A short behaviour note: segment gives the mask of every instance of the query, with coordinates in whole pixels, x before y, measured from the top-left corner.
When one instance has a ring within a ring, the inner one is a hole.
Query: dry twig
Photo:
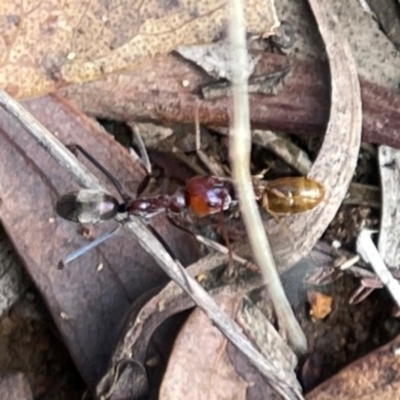
[[[231,7],[232,12],[229,27],[230,40],[233,51],[232,63],[233,91],[233,122],[230,137],[230,156],[232,167],[232,175],[237,188],[239,203],[241,212],[255,259],[262,272],[274,306],[280,328],[283,334],[288,337],[290,343],[297,354],[303,354],[307,348],[307,342],[304,334],[293,313],[282,286],[272,253],[258,209],[253,188],[250,167],[251,136],[250,129],[248,89],[248,76],[245,72],[248,61],[246,46],[246,36],[243,9],[241,0],[231,0]]]

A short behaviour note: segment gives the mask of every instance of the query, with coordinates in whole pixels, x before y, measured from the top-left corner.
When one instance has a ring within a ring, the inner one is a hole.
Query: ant
[[[173,195],[160,195],[142,198],[139,197],[148,184],[150,176],[146,176],[139,186],[137,192],[137,198],[133,199],[128,195],[124,193],[120,184],[104,167],[83,148],[78,145],[71,145],[67,147],[73,152],[78,151],[83,155],[107,177],[116,189],[123,201],[119,202],[115,197],[102,191],[87,189],[83,189],[62,195],[56,205],[56,212],[62,218],[73,222],[85,224],[91,223],[95,224],[112,219],[119,213],[140,217],[146,220],[162,212],[169,214],[180,214],[187,211],[191,212],[195,217],[202,217],[231,209],[237,202],[233,184],[230,179],[213,176],[194,176],[187,181],[184,187],[179,189]],[[60,265],[67,264],[114,235],[120,226],[83,247],[71,253],[61,261]],[[164,246],[168,248],[160,236],[152,230]],[[175,223],[181,229],[187,230]]]
[[[118,181],[84,149],[77,144],[68,148],[78,150],[110,180],[124,201],[119,202],[115,197],[100,191],[85,189],[65,194],[57,202],[56,211],[59,216],[67,220],[80,223],[97,223],[114,218],[118,213],[122,213],[148,219],[161,212],[167,212],[167,214],[181,214],[188,211],[195,217],[203,217],[230,210],[238,204],[234,183],[228,178],[217,177],[213,175],[203,176],[195,176],[186,181],[184,186],[171,195],[162,195],[140,198],[140,194],[144,191],[151,176],[147,175],[137,190],[137,198],[133,199],[124,193]],[[323,185],[315,180],[305,177],[286,177],[269,181],[257,180],[253,181],[256,198],[264,209],[274,217],[307,211],[317,206],[323,199],[325,192]],[[118,230],[120,226],[115,229],[74,252],[61,261],[65,265],[106,240]],[[164,241],[156,234],[164,245]]]

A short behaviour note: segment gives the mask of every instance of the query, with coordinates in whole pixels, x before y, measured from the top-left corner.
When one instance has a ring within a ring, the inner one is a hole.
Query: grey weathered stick
[[[365,229],[359,233],[357,240],[357,251],[365,261],[369,263],[378,276],[382,283],[386,286],[393,298],[396,302],[398,307],[400,307],[400,284],[392,275],[385,264],[376,247],[371,238],[372,231]]]
[[[379,251],[384,261],[389,267],[396,268],[400,267],[400,184],[400,155],[398,150],[385,146],[380,146],[378,151],[381,182],[381,192],[382,204],[380,226],[378,246]]]
[[[233,120],[230,137],[230,155],[232,170],[232,176],[237,188],[240,209],[254,257],[264,277],[277,317],[280,330],[283,335],[287,337],[295,352],[300,355],[305,353],[307,349],[307,343],[304,333],[295,317],[284,291],[275,263],[255,198],[250,171],[250,162],[251,140],[249,112],[248,85],[248,75],[244,72],[248,63],[244,14],[241,0],[231,0],[231,15],[229,27],[231,46],[233,53],[232,57],[233,109]]]
[[[201,308],[228,339],[242,352],[247,356],[249,360],[269,381],[272,386],[286,399],[293,399],[302,398],[299,393],[286,386],[284,377],[252,344],[242,332],[238,325],[231,320],[225,313],[220,310],[214,301],[203,288],[180,267],[174,261],[159,241],[154,237],[143,223],[138,218],[132,218],[130,222],[125,224],[126,228],[139,244],[176,283],[191,296],[195,303]],[[40,144],[45,147],[61,166],[70,172],[79,183],[86,188],[105,191],[95,176],[80,164],[76,158],[41,124],[17,102],[0,88],[0,106],[13,115]],[[120,222],[124,220],[123,216],[119,216],[115,219]]]
[[[1,89],[0,90],[0,106],[16,118],[35,139],[52,155],[63,168],[70,172],[81,185],[96,190],[103,190],[103,189],[99,181],[87,168],[80,164],[72,152],[71,152],[34,117],[22,106]]]

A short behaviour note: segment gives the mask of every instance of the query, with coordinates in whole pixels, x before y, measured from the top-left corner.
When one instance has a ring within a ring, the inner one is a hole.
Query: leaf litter
[[[327,333],[325,338],[320,340],[320,343],[313,343],[313,340],[310,346],[312,350],[313,349],[319,349],[320,352],[323,348],[323,344],[330,343],[341,343],[342,348],[346,348],[348,353],[344,358],[342,354],[338,355],[337,360],[332,364],[332,368],[331,373],[338,370],[339,366],[344,366],[353,356],[354,358],[356,354],[361,355],[359,350],[360,345],[356,344],[351,341],[351,334],[345,330],[341,331],[340,329],[336,330],[331,329],[332,333],[331,336],[327,334],[330,328],[328,327],[336,325],[330,325],[340,314],[343,318],[344,309],[346,309],[346,302],[344,301],[337,304],[336,299],[341,298],[348,299],[350,295],[345,293],[349,293],[347,290],[337,295],[333,295],[334,301],[335,299],[332,313],[328,316],[324,322],[326,326],[319,327]],[[106,93],[108,95],[99,95],[100,91],[97,91],[96,96],[89,96],[81,97],[80,102],[85,98],[86,102],[82,109],[89,112],[90,114],[98,116],[108,116],[106,117],[112,116],[115,118],[117,115],[117,119],[125,120],[128,115],[125,107],[123,112],[118,111],[118,107],[116,106],[120,101],[120,104],[127,103],[125,98],[121,101],[120,97],[117,102],[116,100],[113,104],[107,111],[101,111],[98,109],[91,108],[89,107],[95,104],[91,99],[95,98],[100,99],[107,101],[112,98],[111,94],[116,94],[121,97],[121,91],[116,90],[115,81],[113,87],[112,79],[115,79],[111,76],[107,78],[111,84],[112,90]],[[368,339],[365,334],[365,331],[363,336],[361,327],[363,326],[361,321],[365,321],[373,319],[373,313],[378,311],[375,303],[372,303],[370,310],[365,315],[361,315],[361,310],[357,315],[357,311],[353,317],[348,318],[346,323],[341,325],[348,327],[351,325],[352,321],[356,321],[356,325],[358,325],[354,327],[356,333],[355,336],[357,336],[361,343],[363,343]],[[154,73],[153,75],[147,73],[139,75],[139,76],[142,81],[142,85],[145,81],[143,88],[144,88],[142,92],[145,93],[148,91],[148,87],[157,88],[156,84],[152,81],[146,83],[146,76],[151,76],[152,78],[157,80],[161,76],[164,71],[171,71],[171,74],[176,73],[180,67],[179,61],[178,63],[174,60],[171,61],[174,68],[166,68],[172,57],[168,57],[164,59],[167,63],[161,59],[157,60],[155,66],[158,62],[160,66],[160,72],[159,76],[154,77]],[[30,236],[26,228],[21,223],[17,218],[17,222],[13,222],[12,225],[9,223],[10,226],[16,227],[19,227],[20,230],[18,233],[13,235],[11,229],[9,229],[9,232],[13,238],[13,240],[17,242],[21,240],[25,236],[26,238],[24,242],[25,243],[25,247],[24,251],[18,249],[19,253],[26,254],[26,249],[28,245],[35,243],[34,238],[31,234]],[[186,80],[188,82],[184,85],[182,79],[177,79],[172,76],[173,81],[175,78],[175,82],[171,86],[173,89],[174,85],[178,88],[173,96],[177,97],[176,93],[182,92],[183,93],[189,93],[195,87],[197,87],[198,81],[198,77],[197,79],[195,73],[191,72],[192,76],[195,76],[195,79],[193,81],[191,78]],[[324,263],[325,265],[330,263],[333,264],[333,258],[338,256],[328,252],[326,253],[319,251],[314,250],[311,254],[311,258],[309,260],[309,264],[316,263],[322,266]],[[137,112],[131,112],[131,115],[141,116],[146,115],[147,117],[150,115],[156,119],[163,118],[161,119],[166,119],[166,110],[169,111],[164,102],[164,107],[156,106],[155,110],[155,114],[151,114],[154,111],[148,110]],[[368,107],[368,104],[373,104],[372,101],[368,103],[368,99],[372,99],[376,92],[377,87],[373,87],[368,83],[362,83],[364,100],[364,98],[367,99],[366,106],[367,105],[365,112],[367,117],[371,118],[371,108]],[[60,72],[57,68],[53,68],[54,64],[50,63],[52,68],[49,68],[47,72],[51,71],[50,72],[51,78],[52,81],[45,82],[45,85],[50,84],[45,91],[49,88],[54,86],[54,81],[56,81],[56,85],[63,85],[67,82],[63,82],[63,79],[68,82],[68,79],[65,80],[60,74]],[[71,318],[71,313],[67,310],[62,309],[58,309],[57,311],[53,313],[53,317],[57,319],[56,315],[59,315],[59,318],[65,322],[66,320],[69,323],[75,324],[77,326],[81,324],[81,320],[77,321]],[[66,120],[68,125],[69,124],[77,119],[85,122],[82,124],[86,127],[90,126],[91,128],[89,130],[93,128],[88,121],[80,114],[74,114],[70,112],[70,118]],[[320,111],[319,118],[320,118],[316,124],[313,125],[317,128],[320,127],[323,122],[326,115],[326,110],[321,109],[320,103],[321,104],[324,102],[318,101],[316,104],[316,109]],[[79,60],[79,54],[73,52],[69,52],[66,57],[71,63],[71,65],[74,64],[74,60],[78,57]],[[80,368],[82,373],[82,368],[91,368],[86,366],[95,360],[91,358],[90,362],[84,362],[78,360],[75,355],[75,360],[79,366],[80,363],[81,367]],[[157,100],[160,101],[164,100],[161,96],[156,100],[154,95],[150,96],[147,93],[146,104],[152,104],[149,102],[153,101],[154,104]],[[26,255],[22,257],[27,259],[26,264],[31,264],[33,259],[37,262],[38,256],[33,253],[32,252],[32,256],[28,257]],[[81,68],[83,63],[79,64],[77,61],[76,65],[79,73],[81,73],[87,77],[87,71],[85,68]],[[31,197],[33,192],[38,198],[42,199],[43,193],[39,190],[35,191],[34,189],[31,189],[30,195]],[[199,112],[200,122],[205,123],[207,121],[204,117],[204,108]],[[193,109],[186,109],[185,113],[186,112],[189,117],[188,120],[193,120]],[[175,112],[175,117],[173,113],[169,115],[168,119],[177,119],[183,117]],[[285,77],[285,84],[283,84],[282,89],[275,94],[272,98],[273,99],[277,96],[280,96],[281,90],[285,90],[287,80]],[[316,378],[314,378],[314,384],[323,377],[324,374],[319,371]],[[55,198],[61,193],[63,193],[62,189],[57,189],[57,191],[53,193],[50,197]],[[45,112],[46,119],[50,117],[48,116],[55,113],[49,112],[45,106],[44,108],[42,102],[42,107]],[[60,178],[57,182],[67,181],[66,175],[60,172]],[[86,62],[85,66],[89,66],[89,70],[93,67],[94,72],[96,69],[96,65],[94,68],[93,66],[96,62],[92,63],[90,62]],[[32,79],[26,87],[29,91],[31,87],[32,89],[32,84],[35,85],[35,79]],[[17,203],[15,207],[16,210],[21,209],[21,205],[23,210],[25,210],[23,203]],[[381,89],[380,87],[378,91],[383,99],[387,93]],[[58,324],[65,336],[69,335],[65,335],[65,331],[66,325]],[[42,293],[46,293],[45,289],[49,286],[43,282],[42,287]],[[10,168],[9,166],[16,164],[16,160],[11,160],[6,165]],[[38,222],[34,222],[30,220],[25,221],[33,226],[37,226]],[[70,237],[69,234],[72,233],[73,229],[70,231],[64,240],[64,246],[67,245],[66,239]],[[125,184],[134,188],[136,183],[125,182]],[[7,213],[10,213],[9,208],[7,201],[5,211],[6,211],[5,215],[7,216]],[[374,335],[373,330],[369,328],[365,328],[366,331],[370,332],[372,337]],[[146,97],[141,94],[142,97],[143,98],[137,101],[140,102],[143,108],[143,101]],[[39,274],[35,275],[35,273],[31,273],[35,279],[36,275],[36,281],[39,282],[38,277],[40,276]],[[94,265],[93,270],[95,271],[97,266],[102,262],[97,262],[92,265]],[[282,99],[281,102],[276,105],[278,111],[282,106]],[[21,199],[27,198],[28,194],[21,194]],[[222,107],[223,110],[225,108],[225,123],[227,120],[226,107]],[[64,281],[63,284],[64,287],[73,282],[68,282]],[[303,327],[307,325],[303,325],[307,319],[307,317],[304,317],[304,320],[301,321]],[[101,137],[100,132],[96,130],[96,137]],[[49,170],[45,167],[41,167],[38,171]],[[102,82],[100,87],[102,88],[106,87],[104,82]],[[189,99],[191,95],[198,103],[198,100],[196,96],[193,97],[193,94],[190,94]],[[117,152],[116,147],[112,153],[119,152],[122,150],[120,148]],[[47,220],[55,217],[51,215],[50,216],[46,216]],[[368,134],[365,133],[369,131],[367,130],[364,129],[364,134],[366,138]],[[128,74],[124,76],[130,80],[132,79]],[[62,315],[68,315],[68,319],[62,318]],[[371,304],[368,298],[364,301],[368,303],[365,304]],[[71,341],[68,346],[73,348],[73,343]],[[256,113],[251,118],[257,120]],[[18,182],[18,177],[14,177],[14,182]],[[306,337],[312,337],[312,333],[308,333]],[[386,139],[382,135],[380,140],[385,141]],[[330,357],[328,356],[322,350],[322,354],[326,357]],[[65,107],[65,102],[61,101],[61,105]],[[383,103],[380,101],[378,101],[379,106],[382,106]],[[25,163],[22,169],[27,168],[26,165],[30,165]],[[85,286],[89,285],[89,280],[83,285]],[[111,62],[110,71],[114,68]],[[363,124],[365,128],[366,121],[364,118]],[[107,267],[107,264],[103,264],[103,268],[106,270],[108,268],[104,268],[104,266]],[[76,79],[81,80],[78,73]],[[13,124],[9,123],[13,130],[14,129]],[[183,76],[188,77],[184,73],[179,76]],[[393,121],[393,117],[386,120]],[[28,185],[28,189],[32,188],[33,186]],[[125,165],[126,160],[120,164]],[[95,83],[94,81],[92,87],[95,88]],[[13,87],[11,86],[10,92],[13,93],[12,91]],[[106,142],[109,147],[111,142]],[[51,211],[51,203],[48,207]],[[38,219],[42,217],[42,215],[38,215]],[[113,257],[115,256],[115,252],[112,252]],[[100,298],[97,294],[96,300]],[[289,79],[291,74],[289,74],[287,79]],[[115,67],[118,71],[119,66]],[[94,328],[97,332],[98,327]],[[377,140],[375,137],[371,140]],[[133,301],[130,298],[128,302]],[[58,130],[56,127],[55,131],[58,132]],[[104,285],[105,280],[101,283]],[[275,59],[279,60],[279,56]],[[23,183],[29,183],[29,179],[28,181]],[[84,267],[79,265],[76,267]],[[124,280],[127,276],[123,276]],[[65,300],[63,300],[63,304],[65,304]],[[305,376],[301,377],[305,380]],[[293,72],[293,67],[290,71]],[[146,67],[144,67],[145,72],[146,71]],[[37,109],[40,107],[36,105]],[[310,118],[308,120],[304,120],[309,122]],[[162,226],[160,230],[164,229]],[[42,258],[40,255],[38,259]],[[88,375],[86,371],[86,378]],[[60,103],[56,106],[59,107]],[[36,90],[36,86],[33,90]],[[136,95],[136,101],[138,98]],[[61,118],[58,116],[57,114],[57,118]],[[91,146],[94,148],[97,146]],[[341,254],[341,251],[337,252]],[[48,300],[48,303],[52,302]],[[307,333],[307,326],[306,328],[305,328]],[[367,348],[363,350],[365,352]],[[371,372],[373,369],[371,366]],[[99,376],[98,372],[96,376]],[[72,80],[76,78],[71,78]],[[179,89],[179,84],[181,86]],[[373,138],[373,136],[368,136]],[[33,160],[28,160],[31,162]],[[74,285],[72,283],[72,288]],[[92,338],[94,336],[89,336]],[[21,230],[22,234],[20,235]],[[104,306],[104,303],[101,305]],[[362,382],[359,384],[362,385]],[[51,60],[52,62],[55,60]],[[13,94],[17,94],[17,92]],[[35,104],[33,107],[35,108]],[[66,108],[68,109],[68,105]],[[221,139],[221,143],[223,142]],[[281,94],[282,97],[284,96]],[[104,271],[100,272],[103,273]],[[15,19],[14,22],[15,25]],[[79,95],[82,96],[82,94]],[[178,100],[181,101],[181,99]],[[87,133],[84,134],[87,135]],[[124,180],[124,178],[121,179]],[[140,178],[137,179],[140,180]],[[40,232],[40,230],[37,231]],[[48,242],[51,243],[51,241]],[[74,353],[74,351],[71,352]]]

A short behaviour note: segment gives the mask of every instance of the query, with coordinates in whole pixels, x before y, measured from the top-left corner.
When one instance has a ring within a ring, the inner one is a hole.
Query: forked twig
[[[137,218],[132,218],[124,226],[146,252],[152,257],[168,276],[176,282],[194,301],[207,315],[221,331],[249,360],[268,380],[271,385],[286,399],[296,399],[301,398],[298,390],[287,386],[284,375],[267,359],[259,352],[242,332],[238,325],[234,322],[219,308],[215,302],[202,287],[181,268],[174,261],[170,255],[158,240],[153,236],[145,225]],[[50,153],[61,166],[71,173],[83,187],[106,192],[97,179],[89,170],[79,163],[72,153],[23,107],[0,88],[0,106],[17,119],[32,136]],[[119,222],[125,220],[123,216],[117,215],[115,219]],[[183,274],[187,275],[185,280]],[[185,281],[189,283],[189,288]]]
[[[229,33],[233,54],[232,58],[233,96],[233,122],[230,135],[230,156],[232,168],[232,175],[237,188],[240,209],[255,259],[264,277],[277,317],[281,333],[287,337],[294,350],[298,354],[304,354],[307,348],[307,343],[304,333],[295,317],[285,293],[278,274],[272,252],[257,205],[252,184],[252,178],[250,172],[250,162],[251,140],[249,112],[248,85],[248,77],[245,73],[248,61],[246,45],[246,36],[242,0],[230,0],[231,13]]]

